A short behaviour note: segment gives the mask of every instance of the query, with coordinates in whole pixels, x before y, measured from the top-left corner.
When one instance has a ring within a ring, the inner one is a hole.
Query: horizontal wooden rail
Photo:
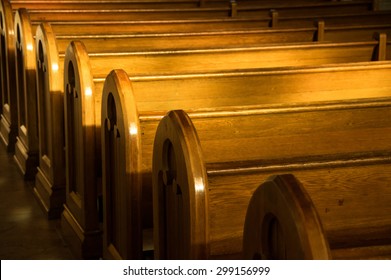
[[[231,7],[196,8],[146,9],[110,9],[106,10],[92,9],[87,9],[83,10],[73,9],[65,10],[61,9],[55,10],[39,10],[29,9],[30,16],[33,21],[54,21],[75,20],[77,17],[80,21],[105,20],[110,20],[114,18],[117,20],[133,20],[140,19],[144,20],[161,19],[181,19],[219,17],[264,17],[268,16],[272,7],[259,5],[248,7],[242,7],[231,2]],[[364,1],[342,2],[311,3],[299,5],[295,4],[286,5],[276,4],[273,8],[278,10],[279,14],[284,17],[289,16],[305,16],[309,14],[316,16],[331,14],[340,14],[372,11],[372,1],[362,0]]]

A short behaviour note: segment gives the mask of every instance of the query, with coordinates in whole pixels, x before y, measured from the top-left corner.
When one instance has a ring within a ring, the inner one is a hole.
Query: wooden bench
[[[57,72],[62,72],[63,58],[62,54],[58,55],[58,50],[62,48],[66,43],[60,44],[58,43],[62,41],[57,37],[57,40],[54,39],[54,35],[48,24],[43,24],[41,29],[37,30],[37,36],[36,48],[39,64],[46,66],[43,68],[39,66],[38,73],[38,88],[42,88],[49,87],[49,92],[62,92],[61,75],[58,80],[49,81],[49,75],[53,75],[55,74],[48,74],[54,64]],[[52,166],[45,168],[41,168],[41,174],[36,176],[36,181],[41,183],[37,185],[42,185],[44,189],[49,190],[54,183],[52,171],[49,171],[48,168],[57,169],[53,164],[51,165],[40,160],[39,165]],[[110,37],[109,45],[108,49],[113,48],[113,44],[117,49],[127,49],[127,46],[136,47],[128,40],[118,38],[117,41]],[[88,43],[88,48],[93,50],[95,46],[103,48],[104,44],[98,44],[99,40],[94,37],[92,38],[84,38],[83,42]],[[38,158],[43,158],[46,154],[46,161],[53,157],[47,154],[49,142],[42,142],[38,150],[43,150]],[[168,50],[179,44],[178,38],[163,46],[161,41],[157,45],[159,48]],[[40,118],[43,123],[38,126],[41,127],[46,127],[50,129],[51,125],[45,124],[45,116],[41,115]],[[57,133],[53,137],[57,140],[52,143],[61,143],[62,139],[56,139],[62,135]],[[184,36],[183,48],[192,43],[195,41],[191,41],[187,44],[185,44],[185,38],[189,35],[183,34],[178,37]],[[64,186],[63,184],[65,179],[56,179],[60,181],[57,183],[63,187],[58,188],[62,190]],[[63,173],[64,167],[60,165],[57,171]],[[203,41],[208,43],[208,36],[205,36]],[[41,104],[37,107],[45,108],[46,105]],[[45,172],[42,170],[48,170],[48,175],[44,176]],[[219,40],[222,42],[224,37],[219,36]],[[40,138],[44,137],[44,134],[40,132]],[[55,214],[49,216],[55,216],[59,214],[58,210]],[[118,44],[119,40],[122,40],[122,44]],[[46,81],[46,85],[39,81]],[[45,68],[46,74],[41,70]],[[44,98],[40,98],[41,102],[43,102]],[[46,207],[47,209],[51,209],[53,207]],[[58,83],[52,86],[51,83]],[[148,44],[152,44],[150,40]],[[56,110],[56,114],[60,110]],[[55,176],[61,178],[63,176]],[[46,109],[50,112],[51,109]],[[194,40],[196,36],[194,33]],[[149,47],[155,47],[153,45]],[[119,64],[117,67],[121,67]]]
[[[18,103],[10,110],[17,112],[17,123],[18,131],[16,141],[15,153],[14,158],[25,179],[31,180],[35,178],[36,168],[38,164],[38,154],[39,148],[38,127],[37,88],[36,74],[37,64],[35,46],[35,41],[31,31],[31,26],[27,14],[23,12],[15,14],[16,50],[16,91],[14,94]]]
[[[16,141],[16,136],[18,132],[17,121],[17,110],[12,109],[17,107],[17,101],[15,100],[12,102],[8,103],[8,97],[7,90],[5,90],[3,95],[7,96],[3,98],[4,102],[2,107],[5,107],[4,112],[5,110],[2,123],[2,137],[6,144],[9,151],[12,152],[14,151],[14,145]],[[322,39],[321,35],[324,33],[316,32],[316,28],[308,30],[295,30],[296,33],[289,33],[296,36],[290,40],[289,36],[285,38],[286,41],[295,40],[312,40],[313,36],[312,32],[316,33],[320,35],[315,35],[319,38]],[[247,34],[250,37],[246,39],[245,43],[252,42],[253,39],[261,43],[258,39],[262,37],[269,42],[276,42],[281,39],[273,39],[275,33],[263,33],[262,36],[255,31]],[[219,40],[215,40],[212,38],[217,38],[221,35],[210,33],[209,34],[203,33],[205,40],[213,45],[213,42],[219,42]],[[357,33],[353,32],[349,33],[351,37],[347,37],[342,34],[338,35],[337,34],[338,38],[346,38],[346,40],[351,40],[357,36],[365,36],[361,34],[360,28],[357,28]],[[16,86],[14,81],[17,77],[13,78],[13,70],[9,74],[7,70],[3,71],[4,75],[8,74],[11,78],[9,79],[4,78],[3,81],[9,80],[11,84],[11,88],[17,87]],[[236,36],[241,34],[243,31],[237,31],[236,34],[231,34],[232,38],[228,44],[237,44],[238,40]],[[154,36],[152,35],[142,35],[137,38],[141,44],[149,44],[145,41],[149,40],[148,36]],[[14,49],[10,49],[8,57],[9,57],[9,62],[11,69],[13,66],[13,56]],[[12,40],[15,40],[15,38],[10,38],[9,40],[4,36],[5,44],[10,46],[10,48],[13,48]],[[380,31],[389,28],[386,26],[377,26],[376,28]],[[326,40],[332,40],[333,36],[326,35]],[[72,30],[79,30],[82,28],[76,28],[72,24]],[[79,37],[78,39],[88,40],[87,38]],[[65,45],[69,42],[65,38]],[[100,30],[105,30],[100,26],[99,26]],[[176,40],[175,38],[171,37],[171,40]],[[339,33],[335,29],[335,34]],[[86,30],[90,27],[85,26]],[[327,27],[325,32],[328,34]],[[376,18],[381,18],[380,16],[376,16]],[[3,85],[7,88],[8,88],[8,85]],[[195,45],[195,47],[199,47],[199,45]],[[141,43],[143,40],[146,43]],[[10,31],[5,30],[6,33]],[[11,96],[12,99],[16,97]],[[176,25],[178,27],[178,21]],[[10,34],[9,32],[4,34]],[[388,15],[388,20],[390,17]],[[252,36],[257,36],[253,38]],[[97,45],[96,43],[92,45]],[[84,26],[82,23],[81,26]],[[268,34],[268,36],[264,35]]]
[[[314,170],[299,171],[298,177],[307,182],[303,184],[292,174],[275,175],[259,186],[251,198],[246,216],[243,237],[244,258],[252,259],[391,259],[391,241],[388,233],[391,227],[391,220],[389,208],[390,200],[388,173],[390,166],[390,156],[379,158],[358,167],[348,162],[343,162],[338,166],[319,167]]]
[[[263,38],[258,32],[238,31],[233,33],[225,32],[224,34],[227,41],[218,40],[223,33],[208,33],[168,34],[161,37],[155,44],[162,48],[165,41],[170,38],[167,48],[180,45],[183,40],[181,47],[185,48],[189,45],[197,46],[201,47],[208,42],[218,42],[218,44],[213,43],[207,46],[219,46],[227,44],[233,45],[235,41],[241,41],[240,46],[259,41],[257,38]],[[312,28],[308,29],[291,31],[289,30],[283,30],[292,35],[284,36],[281,32],[276,30],[271,33],[267,32],[262,34],[269,34],[269,37],[263,36],[265,42],[299,40],[302,35],[307,40],[311,40],[316,32],[323,40],[326,31],[326,39],[332,39],[330,33],[334,33],[338,34],[339,38],[348,38],[343,30],[341,35],[338,28],[330,32],[324,30],[324,25],[319,22],[319,29]],[[30,139],[33,148],[30,152],[26,138],[23,134],[27,134],[25,125],[19,132],[25,139],[23,145],[17,142],[17,157],[19,166],[26,178],[34,178],[37,162],[37,149],[34,150],[34,145],[33,141],[38,141],[38,138]],[[16,39],[18,44],[26,51],[31,47],[31,40],[26,38],[31,38],[34,27],[28,24],[29,20],[26,10],[22,9],[16,12],[15,21],[15,33],[18,35]],[[112,44],[103,44],[108,46],[107,50],[112,49],[114,44],[116,47],[125,49],[129,47],[135,48],[138,42],[131,42],[125,39],[140,40],[139,48],[144,50],[151,42],[151,38],[158,40],[155,33],[150,35],[116,36],[112,37]],[[63,52],[71,39],[83,39],[91,50],[102,50],[103,45],[101,41],[110,36],[104,35],[91,38],[91,36],[76,36],[66,35],[62,36],[57,34],[57,42],[60,52]],[[354,37],[364,36],[363,33],[372,35],[373,29],[367,26],[368,30],[357,27],[356,31],[346,31]],[[35,81],[31,80],[32,84],[20,81],[20,88],[25,84],[27,88],[35,88]],[[13,112],[18,112],[16,102],[9,106]],[[23,54],[16,56],[16,63],[20,65]],[[377,26],[375,30],[389,30],[388,26],[383,27]],[[245,36],[249,37],[244,41],[238,40],[237,36]],[[8,123],[3,130],[7,132],[12,124]],[[77,28],[73,25],[69,25],[74,30],[79,30],[84,28]],[[32,103],[31,110],[34,113],[36,105]],[[34,75],[34,70],[29,69],[30,75]],[[19,120],[24,120],[26,116],[19,116]],[[18,92],[22,92],[26,89],[17,89]],[[70,29],[61,31],[71,33]],[[28,99],[27,98],[20,98],[21,102]],[[22,108],[26,106],[23,104],[18,105]],[[109,30],[100,26],[101,30]],[[27,107],[25,114],[29,114]],[[199,45],[194,44],[195,39]],[[34,123],[30,126],[34,128]],[[18,128],[22,127],[18,124]],[[152,47],[156,48],[154,44]],[[32,120],[35,118],[28,118]],[[86,30],[91,31],[87,28]]]
[[[16,88],[15,67],[15,40],[10,31],[13,27],[12,12],[10,5],[8,1],[2,1],[0,7],[0,25],[1,29],[0,36],[1,72],[1,101],[0,110],[1,114],[0,137],[2,141],[6,146],[7,152],[14,152],[17,130],[17,110],[10,110],[11,104],[16,104],[16,95],[9,93],[11,92],[15,92]]]
[[[149,76],[153,73],[158,74],[174,74],[194,73],[203,71],[235,70],[241,68],[297,66],[330,63],[338,63],[358,61],[369,61],[374,58],[381,60],[391,57],[386,55],[386,38],[382,36],[380,49],[376,42],[321,44],[310,44],[283,46],[269,46],[254,48],[205,50],[185,51],[125,53],[97,53],[88,55],[82,43],[78,42],[71,43],[66,55],[64,77],[68,95],[65,109],[65,127],[68,168],[67,180],[77,187],[67,186],[68,192],[79,192],[82,200],[91,200],[91,197],[96,197],[96,189],[92,189],[87,186],[99,185],[100,167],[95,170],[90,167],[100,160],[100,99],[99,95],[102,91],[103,81],[114,65],[126,68],[128,72],[134,75]],[[70,195],[66,198],[66,205],[73,205],[65,210],[68,221],[78,221],[83,219],[71,217],[87,216],[96,216],[96,205],[90,205],[90,208],[81,206],[78,211],[75,203]],[[87,88],[96,88],[92,91],[96,104],[85,105],[88,101],[75,96],[80,96],[84,90],[82,85],[90,84]],[[91,127],[93,123],[96,127],[96,134],[92,136]],[[90,149],[91,154],[86,156],[85,149]],[[42,128],[47,130],[48,126],[41,124]],[[83,220],[94,220],[88,217]],[[87,135],[85,139],[79,135]],[[93,82],[88,80],[93,76]],[[296,57],[291,61],[289,57]],[[77,227],[84,228],[82,224]],[[110,60],[110,65],[105,64]],[[83,143],[88,143],[85,147]],[[78,228],[74,226],[70,228]]]
[[[292,174],[275,175],[271,177],[256,190],[251,198],[246,218],[243,236],[244,257],[254,259],[389,259],[391,255],[391,239],[385,232],[390,230],[390,217],[388,209],[390,197],[388,189],[387,171],[390,167],[389,158],[382,161],[378,159],[372,164],[368,163],[358,167],[349,167],[349,163],[344,166],[334,168],[332,175],[326,174],[325,169],[332,169],[328,167],[313,171],[301,172],[300,177],[306,177],[311,173],[312,181],[304,185]],[[275,202],[274,206],[269,203],[271,196]],[[279,241],[274,239],[278,233]],[[323,176],[315,179],[315,175]],[[378,191],[382,192],[381,196]]]
[[[308,190],[322,220],[331,247],[341,249],[350,243],[357,247],[374,245],[373,250],[390,257],[391,250],[389,231],[391,224],[391,215],[389,209],[391,194],[387,178],[391,165],[391,146],[390,97],[380,98],[294,105],[275,106],[246,110],[189,114],[190,118],[182,111],[171,111],[160,123],[157,129],[153,155],[154,219],[156,242],[155,253],[158,258],[178,259],[241,258],[243,230],[246,212],[251,196],[260,183],[273,174],[293,172]],[[246,225],[249,236],[254,235],[260,238],[245,243],[252,259],[259,250],[262,258],[295,258],[308,248],[305,240],[302,251],[295,241],[299,239],[292,229],[297,217],[289,207],[282,205],[283,200],[275,191],[272,196],[259,198],[253,203],[252,216],[259,218]],[[317,249],[322,242],[314,242],[314,257],[325,258],[327,254]],[[303,225],[314,230],[316,224],[299,223],[298,229]],[[255,209],[264,204],[267,210]],[[347,257],[341,252],[335,252],[342,257]],[[378,249],[374,246],[382,245],[386,247]]]
[[[381,69],[386,65],[377,63],[363,64],[359,63],[355,65],[347,65],[340,67],[305,67],[301,69],[295,69],[271,71],[272,70],[243,72],[189,75],[171,75],[151,77],[129,77],[130,81],[126,81],[126,74],[116,71],[107,77],[102,102],[102,160],[102,184],[104,192],[106,188],[118,188],[119,193],[138,193],[141,189],[145,191],[143,205],[147,208],[148,193],[151,186],[151,152],[154,134],[157,123],[167,110],[178,108],[189,110],[195,109],[208,113],[216,108],[232,107],[236,105],[249,106],[259,104],[270,104],[306,102],[323,100],[361,98],[371,96],[389,96],[389,86],[383,84],[382,79],[377,77],[384,77]],[[123,158],[113,156],[112,151],[120,151],[118,155],[133,153],[129,149],[141,150],[141,154],[137,154],[138,159],[132,158],[129,163],[125,163]],[[104,175],[109,171],[109,166],[119,166],[133,171],[121,172],[117,170],[117,174]],[[129,121],[120,127],[118,121],[124,122],[131,117],[122,116],[120,112],[134,112],[139,113],[132,117],[132,126]],[[133,93],[136,103],[119,103],[125,94]],[[123,201],[118,201],[112,198],[114,201],[105,203],[105,207],[111,205],[131,207]],[[106,134],[117,135],[117,144],[110,144]],[[133,233],[123,233],[120,239],[130,235],[141,234],[140,230]],[[123,182],[139,182],[142,173],[142,183],[136,183],[131,187]],[[95,80],[95,90],[99,92],[100,80]],[[131,136],[126,145],[122,145],[126,140],[120,135]],[[109,130],[105,132],[107,123],[114,123]],[[151,209],[142,213],[144,221]],[[123,225],[125,221],[118,221],[113,227]],[[103,243],[110,247],[110,238]],[[344,82],[329,83],[330,80]],[[303,82],[304,81],[318,81],[317,83]],[[165,258],[157,253],[157,258]],[[105,158],[110,158],[111,165]],[[106,226],[104,231],[111,231]],[[131,214],[127,212],[122,218]],[[126,250],[124,247],[116,250]],[[111,178],[108,183],[106,178]],[[117,185],[113,182],[121,182]],[[136,205],[132,207],[142,207]]]

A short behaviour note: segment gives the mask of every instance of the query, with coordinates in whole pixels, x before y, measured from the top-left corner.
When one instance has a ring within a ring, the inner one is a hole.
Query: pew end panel
[[[27,11],[23,8],[15,12],[15,17],[16,49],[16,87],[17,102],[18,108],[18,135],[16,141],[15,153],[14,158],[25,179],[30,180],[35,179],[36,169],[38,165],[38,152],[39,144],[38,131],[37,92],[36,77],[37,63],[36,59],[35,42],[32,31],[31,24]]]
[[[102,234],[99,223],[98,202],[98,194],[100,190],[101,159],[100,154],[100,126],[95,125],[100,121],[101,93],[95,90],[89,58],[84,46],[79,42],[71,42],[66,50],[64,62],[64,128],[65,132],[66,191],[65,206],[61,221],[66,238],[72,245],[73,251],[79,256],[86,259],[102,257]]]
[[[271,177],[259,186],[255,191],[252,196],[247,209],[243,235],[243,259],[330,259],[331,257],[329,246],[319,217],[315,208],[308,194],[292,174],[286,174]]]
[[[148,201],[142,202],[145,192],[144,185],[146,180],[143,173],[141,139],[142,129],[139,122],[139,116],[132,88],[127,74],[122,70],[114,70],[106,77],[103,90],[101,123],[102,161],[102,180],[104,224],[104,257],[108,259],[138,259],[143,258],[143,250],[142,245],[145,240],[143,233],[143,221],[148,219],[143,209],[151,206]]]
[[[274,185],[273,193],[270,188],[260,191],[267,183],[262,184],[260,188],[256,191],[249,205],[244,231],[244,255],[250,258],[254,255],[261,256],[265,259],[270,259],[268,247],[273,247],[272,241],[262,247],[250,248],[251,244],[263,243],[267,234],[273,239],[279,238],[280,252],[275,248],[275,253],[274,259],[293,259],[288,256],[289,250],[287,244],[291,246],[289,239],[293,237],[286,231],[282,230],[296,221],[289,216],[289,200],[298,200],[305,192],[308,197],[308,201],[315,209],[311,209],[298,205],[294,206],[308,216],[315,211],[323,228],[324,236],[318,235],[311,236],[319,241],[325,238],[330,251],[330,259],[389,259],[391,251],[390,238],[390,215],[386,213],[389,209],[387,204],[390,200],[389,185],[387,178],[390,167],[390,158],[360,164],[349,162],[338,163],[333,166],[328,165],[299,170],[290,170],[294,175],[289,174],[273,176],[273,180],[279,183]],[[290,199],[285,201],[278,213],[279,229],[272,231],[264,223],[265,213],[273,211],[275,207],[267,204],[256,203],[256,201],[265,201],[274,200],[275,194],[284,192]],[[381,194],[373,194],[373,187],[377,187]],[[281,184],[277,178],[283,176],[285,183]],[[254,227],[259,229],[257,233],[252,232]],[[298,228],[302,225],[298,223],[294,227]],[[294,179],[287,180],[287,176]],[[303,238],[306,234],[300,233]],[[287,239],[283,234],[288,235]]]
[[[14,153],[15,149],[16,138],[18,130],[17,119],[17,100],[15,92],[16,90],[16,74],[15,63],[16,51],[14,27],[13,12],[10,4],[7,0],[1,2],[0,9],[0,24],[1,30],[0,34],[1,62],[1,102],[2,100],[1,109],[0,137],[6,148],[8,153]]]
[[[65,180],[64,135],[63,70],[63,65],[60,61],[57,49],[55,38],[49,24],[43,23],[37,28],[36,35],[35,49],[37,53],[37,90],[38,112],[39,146],[39,164],[37,170],[34,193],[49,218],[59,218],[65,201]]]
[[[156,132],[153,151],[153,196],[154,224],[155,258],[160,259],[204,259],[209,256],[208,207],[207,194],[208,190],[206,170],[203,161],[202,153],[198,138],[188,116],[179,110],[169,112],[160,122]],[[178,131],[178,127],[184,128]],[[173,243],[178,244],[172,247]],[[177,248],[175,251],[170,248]]]

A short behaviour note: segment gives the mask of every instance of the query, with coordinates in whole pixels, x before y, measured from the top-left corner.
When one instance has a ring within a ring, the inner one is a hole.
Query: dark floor
[[[62,238],[60,230],[59,220],[48,221],[33,195],[33,182],[25,182],[22,177],[14,160],[12,155],[7,153],[4,144],[0,142],[0,259],[5,260],[50,260],[54,259],[58,260],[73,259],[72,253]]]

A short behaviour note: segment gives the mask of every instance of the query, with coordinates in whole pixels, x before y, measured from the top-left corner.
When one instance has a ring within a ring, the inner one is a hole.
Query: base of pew
[[[377,246],[358,247],[350,248],[334,249],[333,251],[332,258],[338,260],[356,260],[359,258],[356,256],[360,256],[360,259],[366,260],[387,259],[387,260],[391,259],[391,245],[381,245]]]
[[[149,228],[147,229],[143,229],[143,251],[142,255],[143,259],[149,260],[153,260],[154,258],[154,253],[153,228]]]
[[[29,152],[17,136],[17,141],[15,147],[15,152],[14,159],[25,180],[34,180],[37,172],[38,160],[38,154]]]
[[[10,123],[8,121],[4,116],[5,115],[1,115],[0,132],[0,137],[5,145],[8,153],[14,153],[15,149],[15,145],[17,132],[17,129],[12,127]]]
[[[63,205],[65,201],[65,185],[53,185],[47,180],[42,172],[38,166],[34,190],[34,195],[42,208],[48,219],[56,219],[60,218],[63,209]]]
[[[64,203],[64,210],[61,216],[61,230],[64,238],[69,245],[72,251],[77,259],[98,259],[102,258],[102,232],[99,230],[87,232],[82,228],[73,216],[71,212]]]

